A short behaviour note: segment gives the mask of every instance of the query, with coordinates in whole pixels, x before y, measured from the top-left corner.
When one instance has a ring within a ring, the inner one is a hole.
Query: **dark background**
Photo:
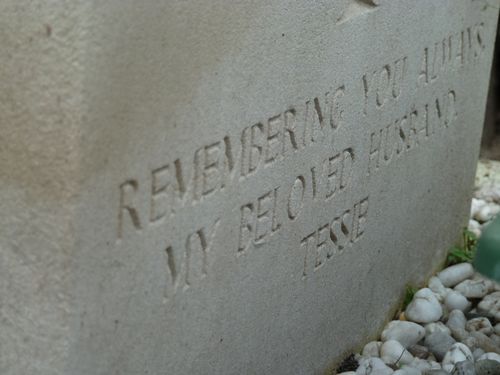
[[[490,84],[489,95],[487,104],[485,121],[482,142],[481,157],[486,158],[500,160],[500,26],[497,30],[497,36]]]

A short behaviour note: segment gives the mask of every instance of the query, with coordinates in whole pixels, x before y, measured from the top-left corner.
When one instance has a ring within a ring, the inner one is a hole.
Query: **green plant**
[[[407,285],[403,302],[402,310],[404,311],[406,308],[410,303],[412,301],[415,294],[418,290],[419,289],[411,285]]]
[[[467,262],[471,262],[474,258],[476,250],[477,244],[477,236],[472,232],[465,228],[463,229],[462,236],[462,246],[455,246],[451,248],[448,254],[447,261],[447,265],[453,265],[458,263]]]

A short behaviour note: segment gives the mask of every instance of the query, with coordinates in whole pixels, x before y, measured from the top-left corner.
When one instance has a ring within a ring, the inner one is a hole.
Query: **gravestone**
[[[0,151],[2,212],[0,216],[0,374],[144,375],[148,374],[320,374],[332,367],[342,356],[375,335],[396,308],[406,283],[420,283],[444,258],[446,249],[457,239],[466,220],[479,147],[499,3],[495,0],[298,1],[111,1],[105,2],[4,0],[1,5],[1,122]]]

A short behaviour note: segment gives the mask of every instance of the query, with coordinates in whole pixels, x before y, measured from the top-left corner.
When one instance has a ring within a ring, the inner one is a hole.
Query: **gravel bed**
[[[500,375],[500,285],[476,273],[470,263],[464,262],[449,266],[430,279],[426,287],[416,291],[412,299],[397,319],[390,322],[384,328],[378,341],[373,341],[366,344],[361,353],[350,355],[337,369],[338,374],[349,375]],[[500,162],[480,161],[478,168],[474,195],[471,206],[471,214],[468,229],[479,237],[483,229],[500,211]]]

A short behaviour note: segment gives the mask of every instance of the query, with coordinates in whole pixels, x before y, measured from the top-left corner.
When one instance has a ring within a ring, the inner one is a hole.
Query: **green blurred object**
[[[500,215],[498,215],[490,224],[489,223],[483,231],[478,241],[477,250],[474,262],[474,268],[483,275],[500,283]]]

